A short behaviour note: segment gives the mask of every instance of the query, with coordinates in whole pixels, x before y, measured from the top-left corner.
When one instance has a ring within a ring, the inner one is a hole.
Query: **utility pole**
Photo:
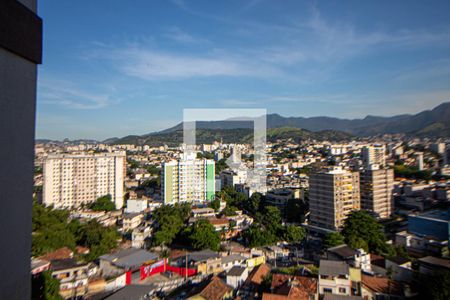
[[[187,282],[188,274],[188,251],[186,251],[185,266],[185,279]]]

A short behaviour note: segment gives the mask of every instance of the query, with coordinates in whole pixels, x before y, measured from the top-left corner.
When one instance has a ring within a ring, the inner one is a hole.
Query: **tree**
[[[287,222],[292,222],[301,223],[305,213],[306,209],[306,205],[299,199],[289,199],[286,206],[285,212]]]
[[[340,245],[345,244],[345,242],[344,238],[340,233],[336,232],[331,232],[327,234],[323,242],[323,245],[326,249]]]
[[[216,251],[218,251],[220,247],[220,236],[218,232],[216,232],[214,226],[210,224],[208,220],[204,219],[200,219],[193,224],[191,230],[189,237],[192,246],[197,250],[210,249]]]
[[[87,260],[94,260],[99,256],[109,252],[117,246],[117,241],[120,236],[114,227],[105,227],[103,226],[95,220],[93,220],[84,225],[83,225],[80,231],[81,233],[79,237],[78,237],[80,245],[90,248],[90,252],[86,257]]]
[[[51,275],[51,271],[45,271],[36,276],[32,278],[32,299],[60,300],[64,299],[59,295],[60,284],[58,280]]]
[[[161,173],[161,169],[155,165],[150,165],[146,167],[147,172],[148,172],[153,175],[159,175]]]
[[[143,182],[141,186],[144,187],[156,189],[159,189],[161,186],[161,180],[160,176],[156,176],[158,177],[152,178]]]
[[[288,225],[285,229],[284,235],[283,235],[285,240],[291,243],[297,243],[303,240],[306,236],[306,230],[302,227],[292,225]]]
[[[259,193],[253,193],[250,198],[246,201],[244,203],[244,207],[250,214],[254,215],[260,208],[261,201],[262,195]]]
[[[108,195],[103,196],[96,199],[96,201],[90,204],[89,207],[91,210],[98,211],[112,211],[116,209],[115,204],[112,200],[111,197],[112,196],[108,194]]]
[[[68,247],[74,249],[76,245],[74,235],[64,226],[58,225],[54,225],[49,228],[34,233],[32,237],[32,254],[36,256],[41,255],[45,253],[50,252],[62,247]]]
[[[251,247],[256,247],[270,245],[276,242],[277,240],[277,236],[271,232],[261,227],[259,224],[254,223],[244,232],[244,236],[247,244]]]
[[[220,200],[218,199],[214,199],[216,200],[212,200],[210,203],[210,207],[213,209],[214,209],[215,212],[219,211],[220,207]]]
[[[356,249],[362,247],[366,250],[378,254],[387,255],[390,251],[389,247],[386,243],[383,226],[368,212],[363,210],[351,212],[345,221],[342,233],[345,239],[345,242],[351,247]]]
[[[116,247],[118,238],[120,237],[115,227],[105,227],[94,220],[82,225],[77,219],[68,221],[68,212],[61,210],[53,210],[35,203],[33,206],[33,216],[32,253],[34,256],[41,255],[65,246],[74,249],[76,245],[80,245],[90,248],[90,252],[86,258],[88,260],[96,259],[100,255],[107,253],[112,249]]]
[[[221,159],[215,163],[215,173],[218,174],[219,174],[229,166],[226,163],[226,158],[222,158],[224,159]]]
[[[175,238],[180,232],[182,228],[184,223],[190,215],[191,208],[189,203],[185,203],[183,204],[177,204],[173,206],[168,205],[164,205],[156,209],[153,214],[153,218],[155,219],[157,225],[155,234],[153,236],[152,241],[153,245],[168,245],[172,243]]]
[[[238,213],[235,212],[239,209],[237,207],[233,206],[227,205],[222,212],[223,215],[228,216],[234,216]]]
[[[436,273],[431,275],[427,274],[428,275],[419,275],[414,281],[414,285],[418,290],[420,299],[424,299],[445,300],[450,299],[450,274],[446,273]]]
[[[281,215],[280,211],[277,207],[273,206],[267,206],[264,212],[263,223],[268,231],[273,234],[276,235],[278,234],[282,226],[281,221]]]

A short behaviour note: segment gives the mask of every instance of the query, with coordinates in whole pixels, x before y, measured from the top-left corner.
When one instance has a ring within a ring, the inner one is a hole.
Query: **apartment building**
[[[52,154],[48,155],[44,158],[43,177],[43,204],[47,206],[52,205],[56,208],[74,208],[94,201],[99,197],[106,195],[110,195],[118,210],[123,207],[124,186],[124,180],[126,173],[126,156],[125,152],[117,152],[113,153],[83,154]]]
[[[309,180],[310,190],[309,194],[310,200],[310,225],[322,228],[328,230],[339,230],[343,225],[346,218],[351,211],[360,209],[360,204],[359,173],[345,170],[339,167],[335,167],[330,170],[321,171],[311,174]]]
[[[162,169],[161,186],[165,204],[173,204],[179,202],[201,202],[213,200],[215,195],[215,164],[214,160],[202,159],[196,159],[192,157],[184,157],[181,159],[164,163]]]
[[[319,268],[319,294],[329,294],[350,296],[352,293],[352,284],[350,276],[350,271],[349,267],[346,262],[340,261],[335,261],[321,260]]]
[[[364,167],[368,168],[370,166],[374,164],[380,165],[378,166],[383,168],[386,164],[385,156],[386,152],[386,148],[384,144],[376,144],[372,145],[363,147],[361,151],[361,155]]]
[[[237,172],[230,170],[225,170],[220,173],[221,187],[226,187],[228,186],[233,187],[237,184],[245,184],[247,179],[247,172],[244,170],[238,170]]]
[[[361,208],[374,213],[379,218],[389,218],[392,214],[394,210],[393,192],[394,184],[394,173],[392,169],[379,169],[376,165],[372,165],[369,169],[363,170],[360,174]]]

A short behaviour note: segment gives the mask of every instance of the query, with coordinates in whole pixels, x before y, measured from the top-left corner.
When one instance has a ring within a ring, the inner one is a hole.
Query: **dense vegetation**
[[[343,236],[338,232],[330,232],[332,233],[328,233],[325,237],[323,243],[324,248],[326,249],[340,245],[345,244],[345,240]]]
[[[298,142],[305,139],[326,140],[332,140],[339,141],[351,139],[352,135],[344,132],[332,130],[327,130],[315,132],[303,129],[288,127],[270,128],[267,131],[267,141],[274,141],[280,139],[292,139]],[[247,143],[253,141],[253,128],[212,129],[201,129],[197,128],[196,133],[196,140],[197,144],[211,144],[215,141],[221,140],[225,143]],[[170,132],[156,133],[140,136],[132,135],[113,141],[117,144],[129,144],[157,146],[163,145],[176,146],[183,142],[183,130],[179,129]]]
[[[83,258],[89,261],[96,259],[99,256],[109,252],[117,246],[117,241],[120,237],[115,227],[105,227],[94,220],[82,225],[77,219],[68,220],[69,212],[65,210],[54,210],[35,203],[33,204],[32,227],[33,231],[32,238],[32,256],[38,256],[65,246],[73,250],[78,245],[90,248],[90,253]]]
[[[404,247],[395,247],[387,242],[384,232],[384,227],[369,212],[362,210],[358,211],[353,211],[346,219],[341,233],[344,238],[346,244],[355,249],[362,248],[366,251],[388,257],[399,256],[407,258],[409,257]],[[335,245],[341,242],[336,234],[335,239],[340,242],[335,244]],[[330,239],[325,241],[330,243]]]
[[[300,242],[305,238],[306,234],[305,230],[301,227],[292,225],[282,226],[282,212],[278,207],[267,205],[264,196],[259,193],[254,193],[250,198],[246,199],[245,195],[230,187],[226,187],[217,194],[227,205],[222,214],[227,215],[231,215],[238,209],[243,210],[249,215],[254,218],[254,222],[243,234],[245,242],[251,247],[267,245],[273,244],[279,241],[283,240],[294,243]],[[298,200],[293,200],[288,203],[288,207],[294,210],[294,213],[303,213],[303,208]],[[301,217],[298,215],[289,214],[289,218],[298,221]]]
[[[426,274],[419,275],[414,279],[413,285],[417,290],[419,294],[418,299],[427,299],[442,300],[446,300],[450,299],[450,274],[446,273],[437,273],[433,274]]]
[[[152,238],[152,244],[155,246],[166,245],[170,245],[183,228],[185,223],[189,217],[191,208],[189,203],[184,203],[182,204],[176,204],[172,206],[168,205],[164,205],[156,209],[153,214],[156,224],[156,230]]]
[[[93,210],[94,211],[112,211],[116,209],[115,204],[112,200],[111,197],[111,195],[106,195],[95,199],[97,200],[88,205],[89,209]]]
[[[197,250],[210,249],[216,251],[218,251],[220,247],[220,233],[216,232],[212,224],[210,224],[208,220],[204,219],[200,219],[190,226],[185,230],[184,234],[188,240],[190,245]]]
[[[394,169],[395,177],[402,177],[406,178],[415,179],[429,180],[433,177],[430,170],[420,170],[416,167],[412,167],[404,165],[398,164],[394,166]]]
[[[59,295],[59,289],[60,284],[58,279],[52,277],[51,271],[45,271],[41,273],[32,277],[32,299],[60,300],[64,299]]]

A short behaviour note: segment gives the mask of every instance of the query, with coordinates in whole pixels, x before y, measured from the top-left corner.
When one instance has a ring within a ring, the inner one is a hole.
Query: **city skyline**
[[[214,5],[207,2],[174,1],[157,3],[139,2],[132,6],[113,1],[107,3],[88,3],[82,6],[74,3],[39,3],[39,12],[46,21],[44,28],[44,63],[39,69],[37,116],[37,138],[85,138],[100,139],[131,134],[141,134],[165,129],[180,122],[183,108],[244,108],[261,107],[284,116],[329,116],[343,118],[363,118],[367,115],[390,116],[405,113],[415,113],[435,106],[450,99],[448,84],[450,77],[450,23],[445,16],[450,4],[439,0],[433,4],[406,1],[386,4],[389,9],[369,3],[351,2],[285,2],[255,1],[244,3],[235,1]]]

